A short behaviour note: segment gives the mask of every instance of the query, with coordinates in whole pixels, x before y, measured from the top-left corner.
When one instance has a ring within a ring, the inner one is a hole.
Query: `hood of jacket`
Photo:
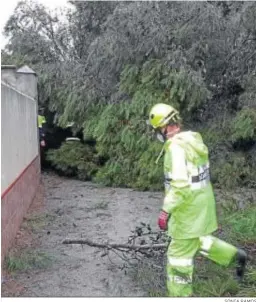
[[[177,134],[167,141],[166,144],[168,146],[171,144],[177,144],[182,147],[185,151],[187,160],[197,165],[208,160],[208,149],[206,145],[204,143],[200,134],[196,132],[189,131],[185,131]]]

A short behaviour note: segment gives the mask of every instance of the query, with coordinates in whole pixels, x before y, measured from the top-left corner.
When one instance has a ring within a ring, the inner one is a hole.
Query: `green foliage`
[[[256,106],[256,100],[255,96],[256,86],[256,74],[254,73],[255,74],[251,74],[245,77],[243,81],[244,91],[240,96],[239,99],[239,105],[242,107],[246,107],[251,108],[255,110]]]
[[[216,146],[218,146],[224,143],[229,134],[227,130],[220,127],[220,124],[214,123],[216,124],[212,124],[209,126],[205,126],[201,129],[199,129],[199,131],[202,136],[204,142],[207,146],[209,150],[210,153],[214,152],[216,150]]]
[[[88,145],[83,144],[80,142],[73,141],[69,141],[63,143],[59,149],[55,150],[49,150],[47,153],[47,159],[52,163],[56,170],[67,176],[75,176],[81,180],[87,180],[91,179],[92,175],[94,175],[98,169],[98,165],[99,157],[95,153],[92,147]]]
[[[144,63],[140,69],[138,66],[130,65],[126,66],[126,67],[121,74],[120,91],[129,94],[137,104],[138,106],[144,103],[148,103],[150,105],[160,102],[170,103],[178,110],[187,112],[195,109],[210,97],[210,93],[207,89],[201,77],[195,72],[181,68],[178,71],[170,67],[164,62],[160,60],[149,60]],[[145,110],[147,108],[142,107],[141,110]]]
[[[212,178],[215,184],[219,186],[219,187],[232,188],[240,187],[247,184],[254,178],[254,171],[252,167],[250,167],[248,162],[244,154],[240,152],[235,153],[230,153],[223,155],[223,157],[219,156],[217,160],[213,162],[211,169]]]
[[[19,54],[17,54],[11,55],[6,52],[7,51],[1,50],[1,65],[14,65],[18,68],[19,68],[26,64],[26,61],[24,57]]]
[[[255,3],[222,3],[158,2],[107,2],[103,4],[99,2],[79,2],[72,1],[73,9],[63,9],[61,20],[58,14],[33,1],[20,1],[6,25],[3,33],[10,39],[2,54],[3,63],[20,65],[27,64],[37,72],[39,84],[39,104],[56,113],[58,117],[54,120],[60,127],[65,127],[68,122],[74,121],[76,129],[84,126],[84,134],[97,140],[97,152],[109,158],[106,166],[100,169],[96,176],[96,180],[108,184],[155,189],[161,189],[161,168],[153,163],[161,146],[147,137],[147,130],[144,123],[150,107],[157,102],[165,102],[173,105],[180,110],[185,122],[194,128],[196,113],[202,112],[213,116],[211,121],[205,119],[201,126],[205,128],[205,140],[209,147],[212,163],[214,179],[218,184],[232,185],[231,180],[225,181],[221,157],[226,141],[251,140],[255,139],[255,95]],[[220,114],[226,124],[230,124],[230,114],[226,108],[226,96],[223,92],[232,79],[245,89],[243,94],[234,96],[239,100],[240,107],[249,107],[253,111],[243,109],[232,122],[230,129],[222,128],[214,123]],[[65,159],[65,163],[61,162],[66,175],[78,174],[77,169]],[[233,161],[227,160],[224,169],[229,174],[234,172]],[[209,101],[211,95],[210,90],[221,97]],[[246,170],[249,162],[247,157],[244,162]],[[242,162],[235,161],[235,166],[241,166]],[[236,175],[238,184],[241,175]],[[218,160],[214,161],[218,152]],[[236,167],[235,172],[241,174]]]
[[[237,115],[233,121],[231,130],[232,132],[231,141],[235,142],[239,140],[248,140],[253,139],[251,140],[256,140],[256,109],[254,108],[243,108]]]
[[[120,84],[120,92],[128,94],[131,98],[131,102],[115,103],[104,106],[96,115],[92,112],[88,115],[89,117],[84,124],[84,133],[85,137],[93,137],[97,142],[97,151],[99,155],[108,157],[109,159],[105,166],[100,169],[94,179],[107,185],[130,187],[142,189],[158,190],[163,188],[162,181],[162,161],[156,166],[155,161],[161,150],[162,145],[155,140],[151,140],[150,135],[149,128],[146,124],[147,117],[152,106],[160,101],[174,105],[184,113],[196,109],[208,96],[208,92],[205,87],[195,75],[184,70],[176,71],[169,69],[159,60],[148,61],[140,68],[136,66],[127,66],[122,73]]]
[[[100,169],[96,175],[95,180],[107,185],[122,186],[142,189],[159,190],[163,189],[162,180],[162,161],[156,166],[155,161],[162,147],[157,141],[151,140],[149,130],[145,123],[149,110],[155,103],[160,102],[170,103],[180,110],[186,123],[193,117],[193,111],[207,99],[208,95],[207,89],[201,83],[196,85],[198,78],[183,70],[179,72],[170,70],[158,60],[152,60],[145,63],[141,68],[133,65],[127,66],[122,73],[120,84],[120,92],[128,94],[131,99],[130,103],[116,103],[104,106],[97,112],[91,111],[89,118],[84,124],[84,133],[86,137],[93,137],[97,142],[97,152],[101,155],[109,158],[105,166]],[[231,188],[251,184],[254,180],[254,173],[245,154],[240,152],[232,153],[225,146],[230,136],[230,127],[223,128],[221,122],[216,122],[199,130],[210,152],[212,179],[217,186]],[[254,116],[247,109],[245,113]],[[230,125],[235,127],[238,123]],[[194,89],[197,94],[192,94]]]
[[[222,188],[228,188],[232,189],[237,187],[246,186],[255,187],[256,176],[253,168],[255,155],[252,147],[253,145],[254,138],[250,139],[243,134],[247,131],[247,128],[251,130],[255,129],[251,122],[254,115],[253,109],[244,109],[238,113],[234,120],[227,118],[226,122],[226,126],[223,127],[223,118],[217,117],[209,122],[205,125],[200,125],[197,130],[201,133],[205,144],[208,146],[211,166],[211,178],[215,186]],[[242,127],[240,126],[248,123],[250,127]],[[241,123],[237,122],[239,116],[242,121]],[[241,143],[234,148],[233,147],[237,142]],[[249,152],[244,152],[244,149],[249,150]],[[240,137],[242,132],[244,138]],[[237,140],[233,140],[235,135]],[[243,117],[246,121],[244,124]]]

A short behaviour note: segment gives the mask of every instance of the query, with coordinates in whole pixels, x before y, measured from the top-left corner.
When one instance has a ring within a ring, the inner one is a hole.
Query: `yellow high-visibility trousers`
[[[237,253],[237,248],[230,244],[211,235],[207,235],[199,238],[185,239],[173,239],[168,247],[167,256],[167,284],[168,296],[173,297],[187,297],[192,296],[193,292],[192,284],[194,264],[194,258],[197,252],[198,252],[208,258],[220,265],[227,267],[231,264]]]

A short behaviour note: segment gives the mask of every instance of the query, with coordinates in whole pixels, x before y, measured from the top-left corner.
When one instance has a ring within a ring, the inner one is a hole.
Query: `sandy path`
[[[112,267],[108,257],[101,257],[102,250],[90,247],[77,245],[61,245],[62,240],[66,238],[89,238],[95,241],[109,240],[113,242],[125,242],[133,229],[141,222],[150,223],[153,229],[157,229],[156,221],[162,198],[162,194],[149,192],[138,192],[131,189],[110,188],[102,187],[93,183],[61,178],[51,174],[43,174],[43,181],[45,188],[46,206],[44,212],[51,216],[44,227],[34,231],[34,239],[41,243],[38,248],[54,258],[53,262],[47,269],[33,270],[17,274],[13,278],[26,289],[19,295],[26,296],[48,296],[52,297],[67,296],[143,296],[147,295],[122,271]],[[119,258],[112,256],[116,264],[120,262]]]

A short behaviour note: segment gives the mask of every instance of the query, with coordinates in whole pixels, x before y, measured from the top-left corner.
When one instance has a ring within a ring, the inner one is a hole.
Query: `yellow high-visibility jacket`
[[[214,194],[210,180],[209,166],[208,149],[204,143],[200,134],[192,131],[188,131],[178,133],[165,142],[164,148],[165,152],[164,161],[165,187],[165,196],[162,209],[171,215],[168,224],[168,233],[172,238],[179,239],[184,239],[195,238],[209,234],[213,232],[217,229],[216,209]]]
[[[38,127],[41,128],[42,128],[44,123],[46,123],[46,120],[44,116],[40,115],[38,115]]]

